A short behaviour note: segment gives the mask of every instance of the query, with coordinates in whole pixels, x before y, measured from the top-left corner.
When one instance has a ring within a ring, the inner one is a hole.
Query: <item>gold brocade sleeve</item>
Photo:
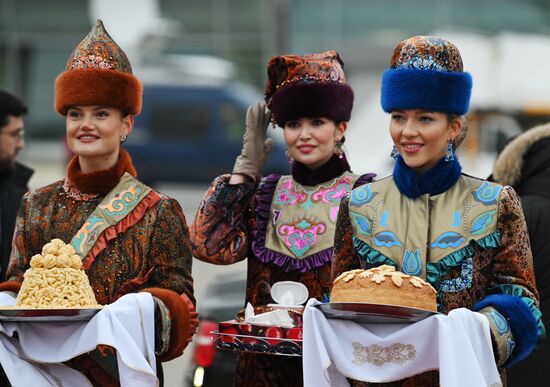
[[[231,264],[245,259],[248,254],[248,223],[251,211],[251,199],[255,191],[254,182],[232,185],[228,184],[229,174],[217,178],[212,184],[201,203],[190,228],[192,252],[197,259],[214,264],[223,265]]]
[[[528,232],[519,197],[511,187],[504,187],[499,199],[498,208],[498,223],[497,227],[500,234],[500,246],[493,258],[493,273],[497,284],[508,284],[518,286],[524,289],[524,296],[532,299],[537,307],[539,306],[539,295],[536,286],[531,249]]]

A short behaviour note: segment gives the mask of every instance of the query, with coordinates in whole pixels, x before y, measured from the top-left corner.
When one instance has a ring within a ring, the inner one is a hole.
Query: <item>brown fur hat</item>
[[[117,108],[126,113],[137,115],[141,111],[142,97],[142,86],[140,81],[133,75],[130,63],[126,55],[108,34],[100,19],[90,32],[73,51],[68,60],[65,71],[58,76],[55,81],[55,99],[54,106],[56,111],[65,116],[69,107],[77,105],[103,105]]]

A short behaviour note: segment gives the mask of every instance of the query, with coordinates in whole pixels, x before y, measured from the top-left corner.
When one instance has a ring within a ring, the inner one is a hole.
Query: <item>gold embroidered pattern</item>
[[[66,179],[65,180],[63,185],[63,189],[66,195],[72,199],[79,201],[88,201],[99,196],[98,194],[94,194],[84,193],[81,192]]]
[[[366,363],[370,363],[377,366],[381,366],[387,363],[393,363],[402,365],[409,361],[414,360],[416,355],[416,349],[414,345],[410,344],[395,343],[387,347],[383,347],[376,344],[368,346],[364,346],[357,342],[353,342],[352,344],[354,348],[354,358],[353,363],[356,365],[362,365]]]

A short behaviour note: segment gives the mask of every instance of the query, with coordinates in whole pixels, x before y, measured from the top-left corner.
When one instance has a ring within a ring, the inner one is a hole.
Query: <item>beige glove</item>
[[[241,153],[236,159],[233,170],[233,174],[239,174],[247,176],[255,180],[271,151],[272,147],[272,138],[266,138],[266,131],[271,119],[271,112],[265,108],[265,103],[260,102],[248,108],[246,117],[245,132],[243,138],[243,145]]]

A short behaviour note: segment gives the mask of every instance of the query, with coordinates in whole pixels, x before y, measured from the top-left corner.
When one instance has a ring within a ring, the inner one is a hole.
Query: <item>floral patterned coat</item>
[[[120,223],[127,222],[128,227],[123,233],[116,229],[117,234],[107,241],[106,247],[93,257],[85,272],[99,304],[109,304],[125,294],[146,290],[154,296],[156,307],[155,315],[157,360],[165,361],[181,355],[195,327],[190,327],[190,313],[194,311],[193,280],[191,276],[191,266],[192,262],[188,230],[180,205],[173,199],[153,191]],[[18,291],[32,256],[41,252],[43,246],[56,237],[68,244],[105,195],[81,193],[69,180],[62,180],[28,193],[23,198],[18,214],[11,258],[7,274],[9,281],[0,284],[0,290]],[[83,371],[96,385],[116,385],[116,364],[111,364],[112,369],[100,370],[96,363],[87,358],[71,365]],[[132,164],[125,151],[119,161],[117,175],[126,168],[135,173],[132,167],[128,168],[125,163]],[[152,205],[147,201],[154,197],[158,201]],[[187,301],[181,298],[182,294],[187,296]],[[102,181],[101,174],[96,179]]]
[[[248,258],[246,301],[256,306],[272,303],[270,292],[271,285],[280,281],[294,281],[303,283],[308,288],[309,296],[319,299],[327,298],[331,287],[331,262],[333,250],[333,234],[340,198],[355,185],[372,180],[372,174],[359,178],[345,171],[314,186],[305,186],[298,183],[290,176],[269,175],[257,185],[253,182],[235,185],[228,184],[229,174],[215,179],[202,202],[190,228],[193,255],[203,261],[220,265],[231,264]],[[268,355],[239,355],[235,386],[299,386],[303,384],[301,359]]]

